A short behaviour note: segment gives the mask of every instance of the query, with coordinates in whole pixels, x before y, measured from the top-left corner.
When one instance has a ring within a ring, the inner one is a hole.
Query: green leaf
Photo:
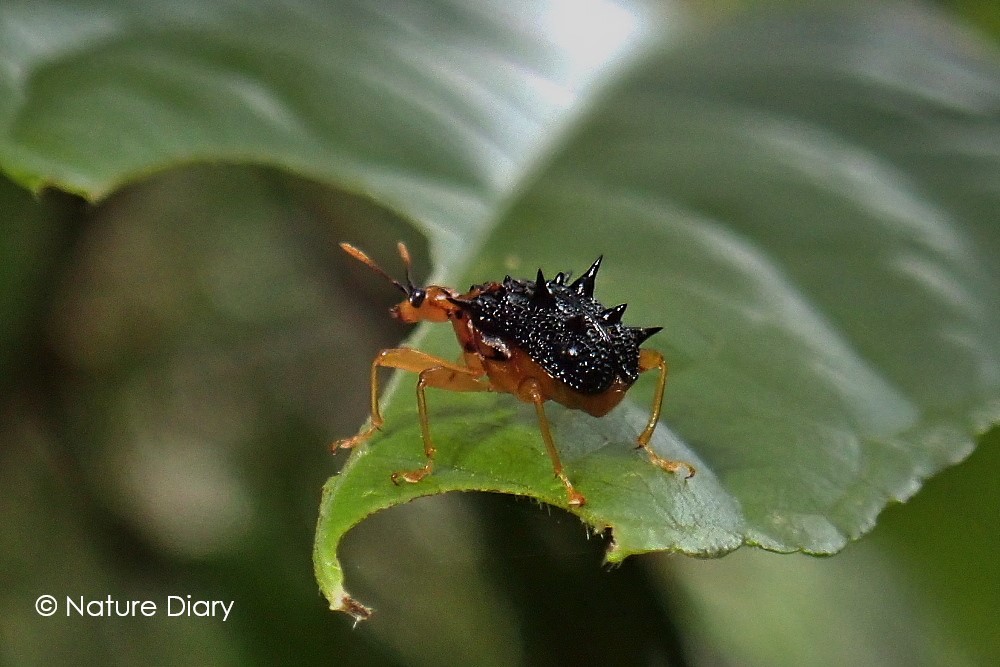
[[[666,327],[650,344],[664,350],[672,369],[654,446],[664,455],[693,462],[699,473],[687,482],[650,466],[633,446],[650,408],[653,378],[644,377],[619,409],[602,419],[547,406],[567,472],[589,503],[574,512],[597,530],[612,529],[611,561],[652,549],[715,556],[749,543],[773,550],[829,554],[870,529],[887,501],[907,499],[927,476],[969,454],[975,437],[1000,420],[1000,274],[996,228],[1000,81],[996,57],[935,15],[911,8],[791,13],[679,36],[678,23],[627,3],[412,2],[393,6],[369,3],[110,3],[8,2],[0,37],[0,168],[29,188],[55,186],[95,199],[153,170],[193,161],[253,161],[277,165],[372,200],[412,221],[427,234],[436,263],[431,280],[461,286],[504,276],[583,269],[599,254],[606,255],[596,294],[605,304],[630,303],[627,324]],[[389,475],[424,463],[412,392],[386,392],[386,426],[325,486],[316,544],[317,577],[333,607],[349,604],[335,551],[344,533],[373,512],[425,495],[457,490],[501,491],[562,505],[566,496],[550,470],[532,409],[509,396],[429,393],[431,427],[439,453],[434,474],[416,485],[393,486]],[[452,359],[458,351],[447,327],[420,328],[410,343]],[[365,247],[390,269],[392,258]]]
[[[663,455],[693,462],[700,473],[687,483],[652,468],[632,446],[647,413],[651,380],[641,381],[635,401],[601,420],[552,406],[555,437],[572,480],[589,502],[574,512],[596,529],[612,528],[611,561],[653,549],[714,556],[748,543],[773,550],[831,554],[870,529],[886,502],[909,498],[923,478],[969,454],[975,437],[998,420],[999,287],[989,209],[996,198],[980,170],[998,168],[997,154],[970,154],[968,141],[997,132],[997,117],[982,113],[996,102],[996,64],[962,62],[915,24],[877,13],[859,17],[828,15],[753,25],[637,63],[627,79],[588,104],[586,121],[498,223],[459,285],[515,274],[583,269],[599,252],[605,255],[597,296],[608,305],[628,300],[632,325],[665,325],[660,341],[674,365],[655,445]],[[346,596],[333,554],[340,535],[366,514],[423,494],[472,489],[522,494],[565,506],[565,495],[548,467],[532,411],[509,398],[430,393],[431,428],[440,453],[435,473],[414,487],[393,487],[385,482],[395,470],[415,468],[423,462],[412,392],[394,393],[385,428],[326,485],[317,538],[317,576],[335,606]],[[457,351],[444,328],[417,338],[421,348],[451,358]],[[929,77],[923,70],[964,67],[968,91]],[[852,56],[862,46],[901,66],[873,72]],[[829,40],[818,45],[808,27],[818,20]],[[891,121],[892,136],[874,129]]]
[[[369,446],[363,446],[324,488],[316,545],[317,575],[329,598],[352,604],[341,587],[342,572],[334,556],[341,536],[358,520],[355,513],[360,507],[376,511],[422,496],[469,489],[517,494],[566,507],[566,491],[554,476],[539,437],[533,410],[519,409],[512,397],[463,396],[460,402],[438,393],[432,395],[432,433],[440,445],[434,473],[417,484],[394,486],[389,480],[394,471],[419,467],[423,461],[415,409],[405,399],[393,402],[402,408],[391,412],[383,434]],[[739,547],[745,527],[736,501],[706,467],[692,482],[666,474],[635,453],[635,437],[645,425],[646,415],[631,405],[598,419],[553,406],[548,408],[563,460],[578,488],[586,490],[587,504],[573,511],[595,528],[612,527],[614,540],[607,559],[616,563],[631,554],[663,549],[697,555],[721,554]],[[672,456],[701,465],[697,456],[660,426],[653,441],[657,448]]]
[[[389,3],[356,0],[254,1],[234,3],[170,0],[158,2],[91,0],[15,0],[5,3],[0,35],[0,169],[33,190],[54,186],[98,200],[127,182],[169,166],[196,161],[258,162],[279,166],[354,193],[362,193],[415,221],[433,240],[444,258],[448,247],[463,248],[462,239],[482,237],[512,191],[578,110],[573,101],[613,64],[615,55],[644,43],[643,12],[603,0],[587,0],[571,8],[556,2],[477,2],[441,0]]]

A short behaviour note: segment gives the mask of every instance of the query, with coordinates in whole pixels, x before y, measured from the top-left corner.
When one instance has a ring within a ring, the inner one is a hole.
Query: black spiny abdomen
[[[607,309],[593,298],[594,281],[601,261],[599,257],[586,273],[569,285],[565,284],[566,274],[559,273],[554,280],[545,281],[540,270],[535,281],[522,281],[506,277],[502,283],[479,286],[480,294],[460,304],[468,311],[475,327],[487,336],[498,338],[523,350],[550,375],[582,394],[599,394],[609,389],[617,379],[629,387],[639,375],[639,345],[661,328],[630,328],[619,323],[626,305]]]

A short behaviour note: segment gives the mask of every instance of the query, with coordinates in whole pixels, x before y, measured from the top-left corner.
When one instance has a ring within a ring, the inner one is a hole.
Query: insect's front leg
[[[640,349],[639,366],[640,373],[655,369],[659,370],[659,377],[649,420],[646,427],[637,439],[638,445],[645,450],[651,462],[667,472],[674,473],[686,467],[686,480],[695,475],[695,468],[690,464],[686,462],[667,459],[660,457],[649,444],[660,416],[667,375],[667,366],[662,354],[653,349]]]
[[[352,448],[367,440],[382,426],[383,422],[379,407],[379,390],[378,369],[382,367],[399,369],[417,373],[433,368],[444,368],[467,376],[471,371],[466,367],[411,348],[390,348],[379,351],[372,363],[370,377],[370,426],[352,437],[338,440],[331,445],[332,451],[341,448]]]
[[[450,391],[467,392],[489,391],[489,386],[480,381],[483,371],[450,364],[446,366],[436,366],[425,369],[419,373],[416,391],[417,397],[418,413],[425,454],[427,459],[425,465],[418,469],[407,471],[399,471],[392,474],[392,482],[404,481],[410,483],[417,483],[429,474],[433,468],[433,461],[436,451],[430,434],[425,392],[426,387],[433,387]]]

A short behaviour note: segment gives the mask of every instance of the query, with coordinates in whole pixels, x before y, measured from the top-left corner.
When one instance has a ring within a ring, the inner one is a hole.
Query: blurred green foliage
[[[953,12],[961,17],[975,28],[989,34],[996,40],[1000,40],[1000,7],[990,0],[936,0],[936,4]]]
[[[491,132],[461,134],[419,94],[394,98],[385,62],[406,63],[403,37],[364,44],[363,36],[400,33],[395,15],[344,3],[347,19],[331,27],[320,13],[291,24],[250,7],[230,14],[223,5],[175,2],[128,6],[111,22],[95,2],[6,5],[2,20],[0,112],[4,117],[0,265],[0,664],[176,664],[993,664],[1000,658],[995,610],[1000,606],[995,519],[999,430],[982,437],[968,461],[934,478],[907,504],[888,508],[871,536],[830,560],[745,552],[712,562],[656,554],[601,569],[606,540],[588,533],[575,517],[532,501],[491,494],[450,494],[381,511],[347,534],[340,553],[357,596],[377,606],[380,615],[358,628],[327,610],[313,580],[310,557],[320,487],[344,457],[331,459],[324,444],[357,428],[366,411],[364,380],[371,355],[407,334],[384,315],[395,295],[342,257],[333,242],[349,237],[386,256],[397,237],[408,240],[418,266],[474,277],[496,274],[499,250],[464,267],[456,260],[463,243],[442,241],[432,221],[457,218],[486,230],[483,209],[502,206],[513,174],[533,174],[552,156],[524,151],[547,119],[574,125],[558,104],[505,111],[468,80],[434,83],[425,62],[406,67],[406,89],[457,103],[459,128],[471,118],[494,118]],[[909,123],[899,125],[900,99],[874,89],[857,107],[822,108],[828,89],[788,96],[787,81],[753,80],[738,62],[716,89],[732,120],[763,99],[781,100],[787,116],[817,112],[904,172],[906,180],[958,219],[978,221],[972,244],[984,261],[986,291],[996,286],[995,180],[997,161],[984,139],[996,136],[997,62],[945,30],[970,97],[902,106]],[[714,220],[766,220],[772,210],[824,210],[824,203],[783,185],[788,172],[739,173],[740,143],[720,145],[715,161],[695,150],[719,123],[694,107],[675,123],[678,159],[649,177],[677,183],[676,200]],[[164,601],[168,594],[236,601],[231,619],[125,618],[41,617],[33,606],[41,594]],[[501,81],[506,98],[526,102],[531,71],[554,56],[529,37],[545,30],[514,15],[462,11],[462,3],[442,6],[402,32],[416,43],[449,44],[437,27],[458,24],[457,34],[503,15],[512,20],[489,47],[512,40],[526,50]],[[739,16],[686,33],[671,58],[677,96],[692,96],[693,75],[720,41],[788,24],[826,36],[818,19],[780,12],[745,29]],[[25,65],[123,27],[128,38],[24,79]],[[262,64],[265,80],[310,93],[290,117],[242,74]],[[915,360],[913,375],[950,392],[968,389],[961,367],[941,374]],[[157,94],[176,95],[179,81],[203,82],[206,95],[154,110]],[[682,370],[703,341],[682,328],[670,344]],[[253,36],[254,53],[205,37],[218,27]],[[606,161],[623,145],[610,143],[591,154],[565,153],[566,164]],[[802,281],[824,254],[819,246],[788,261]],[[32,197],[24,186],[46,184],[101,200],[93,205],[50,189]],[[558,182],[567,200],[582,200],[580,179]],[[932,24],[947,27],[948,18],[894,5]],[[400,157],[390,168],[372,170],[369,155]],[[284,121],[286,134],[266,146],[258,140]],[[560,82],[572,90],[594,82],[564,73]],[[864,22],[847,14],[840,28],[852,35]],[[414,179],[413,164],[432,164],[429,178]],[[386,61],[363,58],[367,48],[392,52]],[[530,239],[532,217],[521,215],[519,235]],[[273,15],[287,20],[298,6],[280,4]],[[657,308],[652,297],[640,295],[639,312]],[[189,55],[207,44],[210,65]],[[548,258],[543,235],[532,259]],[[267,162],[278,169],[219,164]],[[324,131],[293,120],[315,118]],[[612,278],[609,289],[631,298]],[[150,141],[161,132],[177,143]],[[137,85],[123,96],[121,80]]]

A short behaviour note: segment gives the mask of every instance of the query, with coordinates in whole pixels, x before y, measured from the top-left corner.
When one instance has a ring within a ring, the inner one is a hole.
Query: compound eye
[[[427,294],[425,290],[420,288],[415,288],[410,293],[408,299],[411,306],[415,308],[419,308],[426,298]]]

